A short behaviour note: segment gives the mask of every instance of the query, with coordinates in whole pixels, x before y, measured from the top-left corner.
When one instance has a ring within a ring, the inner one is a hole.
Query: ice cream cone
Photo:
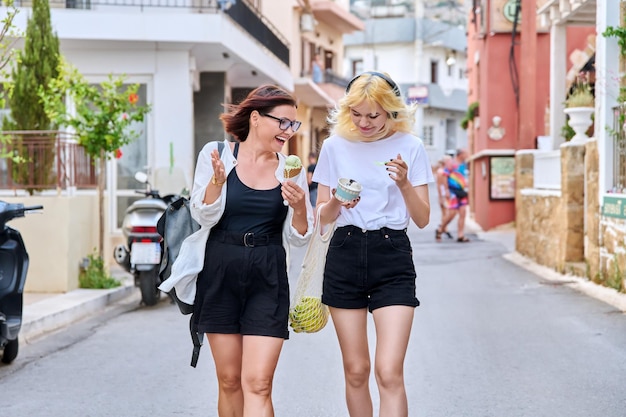
[[[284,172],[284,177],[288,179],[289,178],[293,178],[297,176],[301,172],[302,168],[302,164],[300,158],[296,155],[289,155],[286,159],[285,163]]]
[[[284,177],[287,178],[293,178],[295,177],[301,172],[302,168],[303,167],[300,167],[296,168],[285,168],[284,171]]]

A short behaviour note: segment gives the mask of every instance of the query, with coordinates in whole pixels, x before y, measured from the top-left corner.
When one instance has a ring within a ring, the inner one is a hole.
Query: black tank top
[[[236,168],[231,170],[227,178],[227,189],[225,210],[220,220],[214,228],[227,231],[245,233],[250,232],[264,234],[280,234],[289,209],[283,203],[281,192],[281,185],[269,190],[255,190],[245,185],[239,178]],[[237,159],[239,143],[235,143],[234,156]]]

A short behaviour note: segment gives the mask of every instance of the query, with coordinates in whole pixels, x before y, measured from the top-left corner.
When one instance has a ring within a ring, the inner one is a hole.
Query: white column
[[[598,143],[599,165],[599,200],[602,204],[602,199],[607,190],[613,187],[613,150],[612,138],[606,127],[613,128],[612,108],[618,104],[616,98],[619,93],[619,83],[615,76],[619,73],[619,49],[616,37],[608,38],[601,35],[605,30],[607,26],[620,26],[620,2],[604,1],[597,2],[596,28],[598,34],[596,38],[596,91],[595,110],[595,133]]]
[[[566,26],[552,23],[550,31],[550,130],[549,135],[552,137],[554,149],[558,149],[564,141],[560,131],[566,122],[563,103],[566,97],[566,84],[565,80],[566,74],[566,64],[567,60],[566,51]]]

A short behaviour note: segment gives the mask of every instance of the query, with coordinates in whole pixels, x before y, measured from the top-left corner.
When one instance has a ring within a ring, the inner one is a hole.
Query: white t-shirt
[[[339,178],[354,179],[362,185],[361,201],[352,209],[342,208],[337,221],[337,227],[353,225],[363,229],[374,230],[386,227],[393,229],[404,229],[409,225],[410,217],[400,190],[382,163],[396,158],[399,153],[408,166],[408,179],[414,187],[434,182],[431,166],[428,156],[420,139],[410,134],[397,132],[388,138],[372,142],[353,142],[336,135],[330,137],[324,141],[313,176],[313,181],[335,189]]]

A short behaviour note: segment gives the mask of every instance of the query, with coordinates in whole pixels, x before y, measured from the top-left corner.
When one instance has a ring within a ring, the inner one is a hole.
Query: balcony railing
[[[237,0],[234,4],[222,11],[227,15],[242,29],[264,46],[282,62],[289,66],[289,42],[260,12],[249,0]],[[49,0],[50,8],[57,8],[99,10],[107,10],[123,8],[127,10],[133,7],[143,13],[146,9],[186,9],[194,13],[217,13],[221,9],[218,0]],[[31,7],[32,0],[16,0],[16,7]]]
[[[626,104],[621,105],[613,108],[613,127],[611,131],[611,136],[613,140],[613,187],[612,192],[621,193],[626,193],[626,108]]]
[[[4,141],[0,148],[0,154],[10,156],[0,161],[0,189],[23,190],[63,190],[95,188],[97,184],[96,169],[92,159],[86,153],[71,134],[58,131],[5,131],[1,133]],[[15,157],[22,162],[14,161]]]
[[[330,70],[325,70],[324,73],[323,78],[323,82],[326,83],[330,83],[335,84],[345,89],[347,86],[350,80],[343,77],[337,74]]]

